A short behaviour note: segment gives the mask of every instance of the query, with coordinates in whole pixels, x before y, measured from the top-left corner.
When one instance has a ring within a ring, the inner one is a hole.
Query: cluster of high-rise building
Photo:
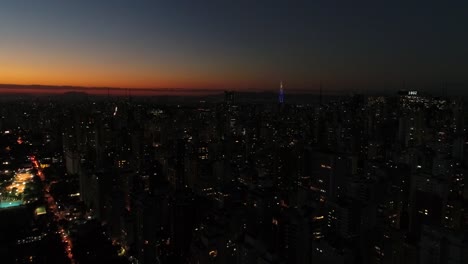
[[[40,99],[3,109],[0,130],[15,128],[37,131],[30,138],[45,146],[36,153],[40,161],[65,169],[68,179],[75,181],[86,213],[84,220],[93,218],[102,224],[113,244],[122,248],[121,255],[134,263],[367,263],[464,263],[468,261],[467,213],[468,189],[464,182],[468,163],[464,103],[459,99],[437,98],[408,91],[387,97],[355,95],[305,104],[288,103],[281,88],[278,100],[270,103],[258,103],[239,100],[235,92],[226,92],[223,101],[179,104],[156,104],[145,98],[89,98],[78,102]]]

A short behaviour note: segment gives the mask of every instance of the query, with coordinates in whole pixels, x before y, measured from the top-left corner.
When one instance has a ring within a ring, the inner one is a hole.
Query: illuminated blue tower
[[[282,104],[284,103],[284,95],[283,84],[281,80],[280,85],[279,96],[278,100],[279,98],[279,103]]]

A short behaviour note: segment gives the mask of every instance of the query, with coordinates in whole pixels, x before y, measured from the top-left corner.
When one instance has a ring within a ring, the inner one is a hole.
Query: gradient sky
[[[200,0],[142,1],[124,0],[37,1],[5,0],[0,5],[0,83],[151,88],[243,89],[276,89],[282,79],[290,89],[317,89],[319,81],[338,89],[354,89],[358,87],[387,87],[405,82],[412,85],[437,85],[443,82],[466,84],[468,80],[468,1],[326,1]]]

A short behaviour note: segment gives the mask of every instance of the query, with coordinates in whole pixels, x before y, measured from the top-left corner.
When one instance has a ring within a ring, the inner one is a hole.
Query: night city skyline
[[[316,93],[322,81],[330,92],[367,91],[374,93],[399,90],[405,85],[422,90],[434,91],[447,86],[455,93],[462,94],[467,85],[468,53],[468,38],[464,28],[468,22],[466,1],[439,2],[435,1],[394,1],[387,3],[368,1],[348,3],[344,1],[237,1],[230,3],[223,1],[82,1],[70,3],[59,1],[43,1],[30,3],[7,0],[0,10],[0,30],[2,37],[0,44],[0,83],[6,84],[132,88],[212,90],[264,91],[277,89],[280,80],[284,80],[288,89]]]
[[[468,1],[364,1],[196,0],[8,1],[0,3],[0,264],[434,264],[467,264],[468,260],[468,8]]]

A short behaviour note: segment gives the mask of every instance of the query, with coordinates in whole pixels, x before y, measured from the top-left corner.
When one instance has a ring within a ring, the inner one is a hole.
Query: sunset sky
[[[444,83],[466,84],[468,80],[468,1],[384,1],[342,1],[278,1],[248,0],[226,1],[215,0],[131,1],[112,0],[104,1],[27,1],[7,0],[0,3],[0,83],[9,84],[71,85],[76,86],[141,88],[228,89],[276,89],[282,79],[290,89],[315,90],[321,81],[337,89],[353,89],[360,87],[383,89],[389,85],[399,85],[403,82],[420,86]]]

